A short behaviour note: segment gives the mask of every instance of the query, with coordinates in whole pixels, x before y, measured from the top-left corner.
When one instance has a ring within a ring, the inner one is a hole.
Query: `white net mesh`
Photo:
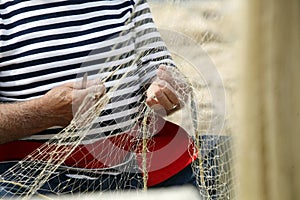
[[[168,54],[162,53],[166,48],[159,35],[154,28],[141,29],[147,18],[142,12],[148,13],[148,9],[138,8],[133,16],[128,19],[126,23],[130,24],[133,20],[137,28],[130,28],[110,38],[117,38],[128,37],[127,42],[117,43],[107,49],[98,49],[93,51],[82,66],[76,83],[83,86],[87,75],[87,81],[103,82],[106,87],[106,93],[99,98],[93,93],[89,94],[83,101],[70,124],[48,141],[39,147],[0,176],[0,187],[5,188],[6,192],[5,198],[30,198],[35,195],[45,198],[49,195],[78,194],[89,194],[96,191],[104,192],[110,190],[116,192],[128,189],[147,189],[153,173],[158,171],[174,162],[173,158],[179,158],[187,151],[192,161],[197,154],[199,160],[193,161],[193,170],[197,180],[197,186],[203,199],[233,199],[232,156],[232,142],[230,128],[225,119],[225,98],[223,82],[215,65],[205,53],[215,52],[220,53],[224,51],[224,46],[217,44],[223,42],[220,34],[215,32],[214,25],[222,19],[220,8],[220,2],[209,2],[203,3],[193,2],[183,6],[186,2],[175,1],[164,3],[153,2],[154,17],[169,18],[155,13],[158,4],[161,8],[161,15],[168,15],[171,11],[181,18],[192,16],[187,14],[193,8],[200,17],[202,21],[188,19],[190,30],[186,29],[183,22],[177,31],[191,33],[190,37],[194,37],[195,41],[177,32],[164,30],[160,31],[175,61],[177,68],[172,67],[173,63]],[[147,87],[153,80],[157,69],[160,64],[171,65],[164,68],[165,72],[172,76],[172,86],[176,91],[176,96],[179,97],[182,109],[176,113],[166,118],[181,125],[187,132],[173,124],[164,120],[160,115],[165,115],[167,111],[158,107],[151,109],[146,105]],[[121,54],[117,53],[105,60],[92,58],[108,52],[116,52],[135,40],[135,51]],[[164,132],[171,132],[168,144],[161,144],[159,139]],[[176,150],[177,144],[183,142],[186,147],[184,151]],[[203,30],[191,29],[200,25],[192,23],[199,23],[206,24]],[[171,29],[163,25],[156,19],[159,27]]]
[[[233,27],[233,23],[230,17],[234,8],[228,1],[167,1],[164,3],[153,3],[153,12],[155,20],[158,26],[169,31],[161,31],[164,39],[179,69],[187,78],[193,90],[193,100],[180,112],[178,112],[168,118],[184,127],[188,132],[193,134],[197,148],[199,153],[199,162],[194,162],[195,174],[196,174],[201,196],[205,199],[235,199],[235,190],[236,183],[233,166],[233,155],[234,145],[232,129],[232,117],[233,101],[236,96],[236,73],[230,65],[230,60],[233,59],[231,48],[234,46],[235,38]],[[172,21],[169,20],[172,15]]]

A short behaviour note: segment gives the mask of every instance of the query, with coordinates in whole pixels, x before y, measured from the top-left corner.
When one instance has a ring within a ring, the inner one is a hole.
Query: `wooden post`
[[[300,0],[243,0],[241,11],[238,16],[241,20],[239,25],[241,32],[239,55],[238,69],[242,69],[241,82],[238,115],[240,120],[237,132],[238,143],[237,148],[238,178],[239,186],[237,199],[250,200],[293,200],[300,199]]]

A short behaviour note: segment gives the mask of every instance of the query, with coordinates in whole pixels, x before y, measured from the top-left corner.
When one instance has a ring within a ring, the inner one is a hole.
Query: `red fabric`
[[[186,167],[193,161],[197,158],[197,153],[196,153],[194,144],[184,129],[177,125],[173,123],[166,121],[162,118],[156,116],[155,126],[155,130],[159,130],[149,141],[147,145],[148,149],[146,154],[147,166],[148,177],[148,181],[147,185],[152,186],[159,183],[164,181],[176,174]],[[142,161],[143,157],[142,153],[142,144],[137,149],[138,160],[141,167],[142,167]]]
[[[38,152],[33,151],[38,148],[42,148],[42,152],[48,152],[50,153],[38,157],[42,160],[47,160],[51,158],[54,163],[59,162],[61,158],[72,152],[65,161],[64,164],[68,166],[93,169],[114,166],[122,162],[128,154],[130,152],[135,151],[141,170],[143,165],[142,161],[143,155],[142,140],[136,140],[136,131],[130,131],[130,132],[116,136],[104,139],[100,139],[92,144],[80,145],[73,150],[71,146],[59,146],[51,144],[28,141],[16,141],[0,145],[0,161],[19,160],[24,159],[27,155],[31,154],[33,159]],[[158,116],[155,122],[155,127],[149,127],[157,130],[155,135],[150,138],[147,142],[148,149],[145,155],[148,175],[148,186],[152,186],[166,180],[179,172],[197,158],[197,154],[194,149],[194,145],[185,130],[178,126],[159,117]]]

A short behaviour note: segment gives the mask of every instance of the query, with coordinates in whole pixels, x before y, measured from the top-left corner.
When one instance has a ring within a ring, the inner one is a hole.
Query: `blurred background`
[[[191,81],[196,93],[196,102],[200,118],[197,128],[201,135],[214,135],[212,140],[203,143],[200,149],[206,148],[213,151],[215,155],[208,168],[214,172],[205,177],[214,177],[208,183],[208,192],[214,195],[213,186],[209,190],[209,184],[215,185],[215,189],[224,195],[209,196],[207,199],[282,200],[287,199],[291,200],[300,199],[300,160],[299,156],[300,148],[299,142],[300,138],[300,92],[299,88],[300,62],[300,0],[294,0],[281,1],[277,0],[241,0],[237,1],[229,0],[169,0],[161,1],[149,0],[155,22],[160,29],[166,29],[182,34],[197,44],[197,48],[185,48],[185,43],[177,43],[177,49],[184,49],[184,53],[174,57],[179,67]],[[213,63],[211,67],[216,69],[222,80],[222,84],[210,82],[205,76],[199,77],[199,73],[195,73],[189,65],[195,66],[202,65],[202,60],[205,56],[209,57]],[[218,107],[211,95],[211,90],[221,95],[225,90],[225,97],[217,96],[217,102],[225,101],[224,107]],[[234,138],[234,142],[223,144],[224,138]],[[187,119],[182,113],[181,116],[173,116],[175,121],[181,118]],[[229,192],[233,190],[237,191],[237,198]],[[214,129],[223,123],[222,129]]]

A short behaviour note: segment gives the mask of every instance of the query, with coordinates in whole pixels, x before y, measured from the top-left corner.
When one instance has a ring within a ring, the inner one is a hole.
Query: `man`
[[[109,102],[94,122],[95,124],[72,153],[64,162],[57,175],[51,177],[37,192],[42,193],[53,193],[57,194],[123,188],[141,188],[142,177],[141,173],[122,172],[114,175],[110,172],[118,166],[123,166],[135,159],[131,154],[130,147],[123,156],[118,152],[113,152],[114,147],[106,149],[111,143],[124,149],[127,145],[124,139],[119,139],[133,130],[132,122],[138,120],[144,101],[149,107],[163,109],[168,115],[180,108],[181,103],[172,71],[169,66],[175,66],[153,23],[148,5],[145,1],[120,0],[66,1],[62,0],[36,1],[7,0],[0,3],[1,14],[0,35],[1,39],[0,68],[0,109],[0,155],[2,179],[11,178],[10,184],[0,183],[3,195],[21,193],[21,189],[15,189],[14,171],[9,169],[16,164],[15,160],[21,160],[36,149],[41,149],[43,145],[69,124],[80,108],[80,104],[89,96],[91,105],[95,104],[105,93],[111,92]],[[153,141],[162,148],[169,145],[179,131],[179,142],[171,150],[177,150],[170,162],[156,166],[151,164],[147,185],[151,187],[178,185],[195,182],[190,165],[196,156],[188,136],[182,129],[158,117],[156,124],[161,124],[161,130],[156,131]],[[152,163],[161,163],[164,153],[151,154]],[[90,170],[102,170],[102,176],[90,177]],[[77,78],[78,74],[88,74],[88,78]],[[128,180],[119,184],[125,173]],[[71,145],[67,142],[62,145]],[[172,155],[169,148],[168,153]],[[25,188],[24,193],[28,192]]]

